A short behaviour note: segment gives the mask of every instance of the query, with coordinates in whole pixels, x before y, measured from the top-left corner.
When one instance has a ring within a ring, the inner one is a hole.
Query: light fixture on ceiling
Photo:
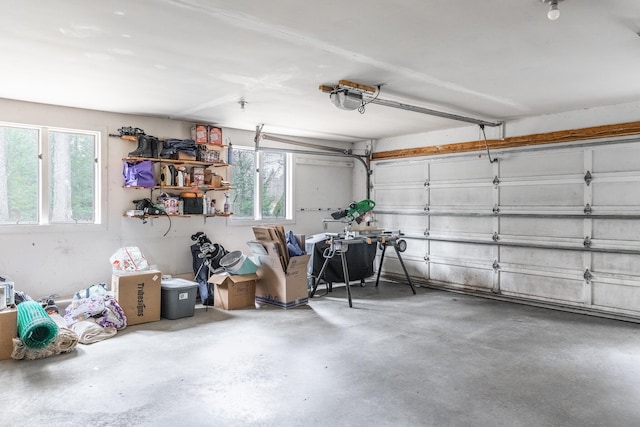
[[[245,111],[245,107],[248,102],[243,99],[241,99],[237,102],[240,104],[240,108],[243,113]]]
[[[544,3],[549,5],[549,10],[547,14],[548,19],[553,21],[558,19],[560,15],[560,12],[558,8],[558,3],[564,0],[540,0]]]
[[[330,95],[331,102],[338,108],[345,110],[356,110],[361,106],[363,102],[362,93],[355,91],[351,91],[347,89],[338,89],[331,92]]]

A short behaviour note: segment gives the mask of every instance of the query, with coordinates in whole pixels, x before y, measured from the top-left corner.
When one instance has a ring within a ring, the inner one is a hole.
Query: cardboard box
[[[254,256],[259,256],[266,255],[270,257],[274,257],[279,259],[283,270],[286,271],[288,260],[284,256],[284,252],[288,250],[285,245],[284,247],[281,242],[277,241],[265,240],[253,240],[247,242],[247,246],[249,247],[252,252]]]
[[[11,355],[13,350],[13,338],[18,337],[17,328],[17,309],[13,308],[11,308],[0,311],[0,360],[11,359]]]
[[[265,226],[254,226],[252,228],[254,235],[257,240],[266,241],[277,241],[278,237],[273,227]]]
[[[205,169],[204,172],[204,183],[211,186],[211,187],[218,188],[222,187],[222,176],[218,175],[217,176],[214,172],[209,169]]]
[[[255,303],[256,281],[259,277],[255,274],[239,275],[217,274],[213,274],[209,280],[209,282],[214,284],[214,307],[229,310],[250,307],[255,308]]]
[[[196,161],[196,156],[183,151],[177,151],[173,157],[177,160],[194,161]]]
[[[191,181],[192,185],[196,185],[197,186],[202,185],[204,184],[205,174],[205,168],[201,167],[193,167],[193,169],[191,175]]]
[[[284,227],[280,225],[266,225],[262,226],[256,226],[252,227],[256,239],[262,241],[274,241],[283,248],[279,250],[280,256],[282,260],[283,267],[285,271],[289,261],[289,252],[288,254],[286,239]]]
[[[198,144],[206,144],[208,139],[208,134],[207,125],[196,125],[191,128],[191,135],[193,140]]]
[[[302,256],[290,257],[285,273],[280,258],[267,255],[255,255],[256,260],[260,263],[257,272],[259,279],[256,285],[255,298],[256,302],[273,305],[285,309],[307,304],[308,300],[307,275],[307,265],[311,256],[308,254]]]
[[[122,308],[127,318],[127,326],[160,320],[161,308],[161,272],[154,270],[145,271],[132,273],[118,272],[114,272],[112,276],[111,288],[117,301]]]
[[[221,146],[222,144],[222,129],[214,126],[208,126],[208,143],[211,144]]]

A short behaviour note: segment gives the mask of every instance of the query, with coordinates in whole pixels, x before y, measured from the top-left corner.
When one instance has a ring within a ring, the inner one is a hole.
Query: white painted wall
[[[245,242],[253,238],[250,224],[237,225],[237,221],[223,217],[207,218],[172,218],[170,232],[163,238],[169,224],[168,218],[153,219],[144,225],[141,220],[123,217],[124,211],[133,208],[132,200],[149,196],[149,191],[123,188],[122,171],[122,158],[135,148],[135,144],[106,136],[123,126],[142,127],[148,134],[160,137],[189,138],[192,123],[169,119],[109,113],[6,100],[0,100],[0,121],[7,122],[102,131],[105,216],[103,225],[92,227],[64,226],[0,226],[0,275],[6,275],[16,282],[16,289],[24,291],[35,299],[51,294],[67,296],[94,283],[109,283],[111,275],[110,256],[121,246],[139,246],[150,262],[169,275],[191,272],[190,235],[203,230],[213,241],[222,244],[227,250],[242,250],[249,254]],[[330,216],[327,209],[343,207],[353,199],[353,167],[333,166],[334,157],[307,155],[296,155],[307,162],[294,160],[294,221],[285,224],[285,228],[301,234],[311,235],[323,231],[322,219]],[[254,146],[254,134],[250,132],[223,128],[223,136],[236,145]],[[303,140],[327,146],[344,146],[330,141]],[[283,144],[265,141],[261,145],[282,148]]]

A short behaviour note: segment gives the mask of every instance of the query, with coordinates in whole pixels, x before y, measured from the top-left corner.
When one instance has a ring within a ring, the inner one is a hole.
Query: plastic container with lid
[[[192,317],[195,313],[195,306],[198,286],[197,282],[179,278],[166,279],[161,281],[161,316],[170,320],[186,317]]]

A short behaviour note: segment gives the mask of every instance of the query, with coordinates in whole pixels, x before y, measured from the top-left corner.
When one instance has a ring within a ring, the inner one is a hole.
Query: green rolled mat
[[[41,348],[45,347],[55,339],[58,332],[58,327],[55,322],[38,302],[34,301],[24,301],[17,305],[17,324],[19,336],[26,347],[33,348]]]

